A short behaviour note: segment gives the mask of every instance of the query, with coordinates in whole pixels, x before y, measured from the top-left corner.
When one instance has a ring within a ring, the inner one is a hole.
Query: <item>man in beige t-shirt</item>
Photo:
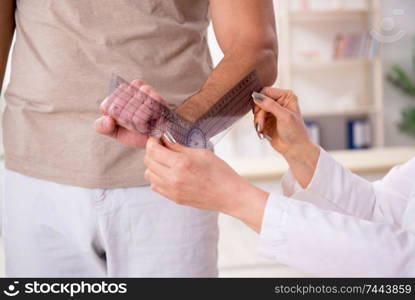
[[[12,54],[11,78],[5,94],[6,106],[3,121],[5,156],[5,190],[4,233],[7,276],[216,276],[217,214],[210,212],[177,206],[151,191],[144,178],[142,135],[119,128],[108,127],[103,118],[96,125],[98,132],[114,137],[123,143],[96,133],[93,127],[94,120],[100,116],[99,105],[107,94],[111,74],[116,73],[128,80],[142,79],[160,93],[172,109],[185,119],[195,120],[251,70],[256,68],[263,86],[272,84],[276,76],[277,47],[272,0],[255,1],[245,0],[170,0],[95,0],[83,1],[61,0],[1,0],[0,5],[0,87],[14,33],[16,39]],[[205,34],[211,17],[224,58],[213,71]]]

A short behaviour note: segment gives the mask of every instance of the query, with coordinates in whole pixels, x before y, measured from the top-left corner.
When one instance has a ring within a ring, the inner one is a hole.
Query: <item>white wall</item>
[[[213,64],[216,66],[220,61],[223,57],[223,53],[220,48],[215,37],[215,36],[212,24],[211,26],[210,24],[208,31],[208,41],[210,48]]]
[[[382,10],[385,17],[393,17],[397,26],[395,32],[403,29],[406,33],[403,38],[396,42],[384,45],[384,68],[385,72],[394,64],[398,64],[405,67],[415,79],[415,70],[412,69],[412,52],[414,44],[413,40],[415,37],[415,0],[382,0]],[[406,96],[399,92],[385,81],[385,97],[386,145],[415,145],[415,139],[407,136],[400,133],[397,124],[400,118],[400,111],[406,106],[411,104],[415,105],[415,99],[411,100]],[[400,16],[392,16],[395,9],[404,9],[404,15]]]

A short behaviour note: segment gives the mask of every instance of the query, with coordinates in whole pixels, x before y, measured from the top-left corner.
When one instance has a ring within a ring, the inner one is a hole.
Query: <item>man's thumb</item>
[[[255,104],[263,110],[272,114],[276,117],[281,116],[281,115],[286,113],[286,110],[276,101],[262,94],[255,92],[252,95],[252,96],[254,100]]]
[[[115,120],[108,116],[103,116],[101,117],[95,121],[95,128],[98,133],[111,136],[113,135],[116,127]]]

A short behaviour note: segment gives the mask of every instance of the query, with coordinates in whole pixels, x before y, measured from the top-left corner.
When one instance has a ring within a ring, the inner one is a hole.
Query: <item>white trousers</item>
[[[152,192],[149,187],[141,187],[110,189],[91,189],[59,184],[25,176],[9,170],[5,170],[3,228],[7,277],[193,277],[217,277],[217,252],[218,230],[216,213],[180,206]]]

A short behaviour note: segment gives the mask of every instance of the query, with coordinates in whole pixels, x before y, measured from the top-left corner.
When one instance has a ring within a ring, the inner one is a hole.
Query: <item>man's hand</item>
[[[144,162],[148,168],[145,173],[145,177],[151,184],[151,188],[155,191],[177,203],[207,210],[219,211],[239,218],[259,232],[263,213],[268,194],[252,185],[241,177],[222,160],[207,150],[189,148],[165,141],[165,147],[157,140],[151,137],[147,143],[147,152]]]
[[[95,131],[101,134],[106,135],[115,139],[127,146],[131,147],[140,148],[144,148],[148,139],[148,136],[140,133],[136,131],[132,131],[122,127],[116,124],[116,121],[112,117],[108,116],[103,116],[95,121]]]
[[[259,132],[265,134],[271,138],[270,142],[274,149],[283,155],[287,161],[297,180],[303,188],[307,187],[311,180],[315,170],[319,156],[320,148],[311,141],[308,136],[307,130],[301,115],[296,95],[291,91],[272,88],[264,88],[261,94],[254,94],[253,97],[257,107],[254,108],[255,118],[254,117],[255,127],[259,129]]]
[[[144,148],[149,136],[145,134],[148,130],[148,123],[150,119],[157,119],[160,115],[153,115],[155,111],[151,106],[151,102],[147,100],[150,98],[164,104],[165,103],[161,96],[150,86],[145,84],[143,80],[134,80],[131,85],[125,84],[120,85],[114,93],[104,100],[100,106],[100,108],[104,116],[95,121],[95,127],[97,132],[114,138],[126,145],[131,147]]]

